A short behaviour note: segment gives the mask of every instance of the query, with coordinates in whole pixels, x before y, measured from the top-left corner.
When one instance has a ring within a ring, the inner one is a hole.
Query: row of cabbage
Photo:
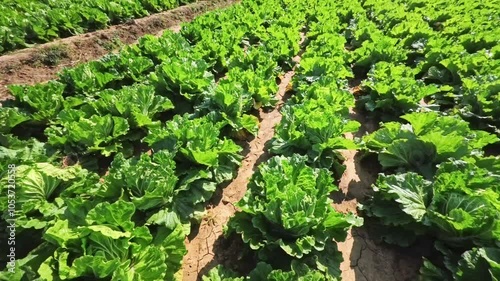
[[[193,2],[192,0],[116,0],[112,1],[100,0],[82,1],[66,0],[46,0],[42,1],[26,0],[6,0],[0,3],[0,54],[9,51],[28,47],[32,44],[48,42],[58,38],[62,38],[91,31],[102,29],[110,25],[122,23],[132,19],[143,17],[155,13],[175,8],[179,6]]]
[[[7,267],[0,275],[1,280],[63,280],[81,278],[121,280],[180,280],[181,263],[185,252],[184,239],[191,232],[190,223],[197,223],[204,213],[204,206],[219,185],[233,178],[242,158],[242,147],[234,140],[245,139],[258,131],[259,120],[254,114],[257,108],[274,106],[277,87],[276,78],[292,65],[292,56],[299,51],[300,30],[304,7],[291,1],[244,1],[239,5],[207,14],[184,26],[180,34],[169,32],[159,38],[145,36],[135,45],[126,47],[119,53],[63,71],[57,80],[32,86],[21,85],[9,87],[15,99],[4,103],[0,110],[0,144],[2,187],[1,203],[2,217],[0,223],[4,229],[15,219],[15,262],[5,261]],[[9,181],[13,176],[16,180],[13,191],[9,191]],[[2,244],[8,244],[8,233],[2,233]]]
[[[430,239],[435,245],[426,255],[420,272],[420,280],[500,280],[500,188],[500,160],[493,148],[499,143],[500,107],[500,28],[494,23],[499,21],[500,1],[488,1],[476,3],[468,1],[386,1],[368,0],[351,6],[353,14],[347,29],[351,39],[348,46],[358,60],[352,61],[355,71],[368,77],[361,82],[360,104],[369,113],[384,121],[378,130],[362,139],[362,143],[368,154],[376,153],[382,172],[375,183],[373,196],[361,209],[378,224],[378,232],[385,242],[405,247]]]

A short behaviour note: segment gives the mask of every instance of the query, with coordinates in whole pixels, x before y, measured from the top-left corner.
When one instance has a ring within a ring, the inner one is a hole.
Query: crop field
[[[55,78],[10,84],[0,108],[0,280],[17,281],[97,280],[136,281],[335,281],[500,281],[500,0],[439,0],[246,0],[205,13],[173,30],[147,35],[102,57],[59,69]],[[0,3],[0,53],[119,23],[195,1],[128,0],[102,1],[8,1]]]

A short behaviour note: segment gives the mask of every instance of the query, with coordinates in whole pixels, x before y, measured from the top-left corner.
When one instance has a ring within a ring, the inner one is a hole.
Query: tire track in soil
[[[274,108],[269,113],[259,108],[259,116],[260,122],[258,134],[253,140],[248,143],[248,153],[245,155],[236,177],[230,184],[223,188],[221,198],[216,205],[209,205],[207,208],[207,214],[200,224],[199,229],[194,238],[190,239],[187,237],[185,241],[188,252],[184,257],[182,270],[183,272],[183,281],[197,281],[212,268],[226,259],[225,254],[223,249],[217,249],[217,241],[223,237],[223,228],[229,220],[238,210],[234,205],[245,195],[250,178],[260,163],[265,161],[271,157],[265,150],[265,145],[274,135],[274,127],[281,122],[282,116],[280,110],[289,96],[289,92],[292,88],[291,81],[295,73],[294,68],[290,71],[286,72],[281,79],[276,97],[278,101]],[[294,62],[299,63],[302,50],[297,56],[293,58]],[[238,255],[237,252],[226,253],[235,259]],[[305,39],[305,34],[301,33],[301,45]],[[238,250],[237,246],[230,249],[232,251]]]
[[[240,1],[238,0],[206,0],[196,2],[138,19],[135,19],[123,24],[115,25],[105,29],[60,39],[34,47],[19,50],[0,56],[0,101],[10,98],[9,92],[6,86],[12,84],[34,84],[44,82],[55,78],[58,72],[67,67],[73,67],[79,64],[94,60],[112,52],[116,52],[120,45],[135,44],[140,37],[149,34],[160,36],[164,30],[169,29],[175,32],[180,31],[180,24],[191,21],[197,16],[209,11],[226,7]],[[59,63],[53,67],[35,63],[37,56],[52,47],[63,48],[67,54],[67,57],[62,57]]]
[[[344,260],[341,264],[340,268],[342,272],[342,281],[401,281],[414,280],[420,267],[422,257],[406,252],[401,249],[384,244],[375,240],[370,234],[366,226],[349,230],[347,238],[344,242],[338,242],[338,248],[342,253]],[[341,152],[345,159],[344,163],[346,169],[340,180],[339,189],[341,194],[337,194],[334,207],[337,211],[345,213],[352,212],[358,214],[357,205],[369,197],[372,192],[372,184],[376,181],[378,173],[377,164],[361,161],[361,152],[357,150],[343,150]],[[346,134],[346,138],[353,139],[375,131],[378,127],[377,122],[366,117],[362,109],[350,109],[350,117],[362,124],[359,130],[356,134]],[[359,95],[359,79],[350,88],[352,95]]]

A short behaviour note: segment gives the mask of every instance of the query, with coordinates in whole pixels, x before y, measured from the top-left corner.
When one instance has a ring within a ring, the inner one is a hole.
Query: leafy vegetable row
[[[492,10],[499,7],[498,1],[488,1],[477,5],[464,1],[413,1],[395,1],[387,2],[371,0],[351,5],[353,12],[346,32],[355,72],[362,78],[359,101],[365,109],[385,121],[377,131],[363,138],[363,145],[369,153],[376,153],[383,171],[374,185],[374,197],[361,208],[371,218],[367,223],[377,222],[377,230],[384,241],[402,246],[414,245],[423,237],[435,242],[431,255],[425,255],[420,280],[497,280],[500,276],[499,227],[497,222],[500,216],[497,179],[499,156],[485,156],[484,148],[498,143],[499,115],[497,111],[498,89],[495,85],[500,63],[498,52],[500,28],[490,21],[499,17]]]
[[[366,214],[377,219],[382,226],[379,230],[380,234],[386,242],[406,246],[415,243],[419,237],[428,236],[435,242],[436,255],[426,257],[421,272],[422,280],[469,280],[478,276],[481,280],[495,280],[499,277],[500,251],[500,196],[498,185],[500,156],[484,156],[483,149],[486,145],[500,142],[496,136],[483,131],[470,130],[468,123],[455,116],[443,116],[434,112],[420,112],[403,115],[404,123],[392,122],[384,123],[380,129],[364,138],[365,145],[371,151],[377,153],[379,162],[384,169],[384,173],[380,174],[374,186],[375,193],[372,199],[362,207]]]
[[[143,17],[147,15],[175,8],[180,5],[187,4],[194,1],[188,0],[116,0],[112,1],[96,0],[82,2],[71,0],[50,0],[44,1],[24,0],[20,1],[6,0],[0,4],[0,47],[0,54],[13,50],[28,47],[32,44],[48,42],[53,40],[104,28],[110,25],[121,23],[131,19]]]

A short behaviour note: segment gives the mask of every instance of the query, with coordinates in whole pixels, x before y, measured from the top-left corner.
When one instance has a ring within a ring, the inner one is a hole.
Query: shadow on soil
[[[379,240],[370,227],[363,227],[352,229],[352,238],[353,242],[349,262],[350,266],[354,272],[354,278],[343,278],[344,281],[412,281],[417,280],[418,271],[422,263],[422,254],[418,245],[406,248],[389,245]]]
[[[421,265],[422,249],[429,249],[425,241],[409,248],[402,248],[384,243],[376,231],[376,223],[365,217],[365,224],[359,228],[353,228],[346,241],[339,246],[344,254],[345,261],[342,268],[342,281],[409,281],[416,280],[417,274]],[[373,192],[372,186],[381,170],[376,154],[370,154],[364,151],[347,151],[346,156],[346,170],[339,185],[343,189],[332,197],[339,212],[357,211],[357,204],[365,202]],[[361,138],[365,135],[373,132],[379,128],[379,121],[364,110],[363,106],[358,103],[350,115],[351,119],[358,121],[361,125],[360,130],[352,137]],[[354,81],[351,86],[357,87],[360,81]]]
[[[244,276],[248,275],[257,265],[257,259],[254,254],[248,250],[248,246],[244,243],[239,235],[231,235],[226,238],[222,235],[214,242],[213,251],[215,254],[210,262],[200,269],[197,280],[201,281],[203,276],[208,274],[209,271],[219,265],[223,266],[223,267],[234,271],[240,273]]]
[[[344,281],[409,281],[416,280],[417,274],[421,264],[422,250],[431,247],[430,242],[425,241],[416,243],[415,245],[407,248],[402,248],[384,243],[377,233],[376,223],[370,219],[365,217],[365,223],[363,227],[351,229],[351,238],[352,245],[349,258],[349,266],[353,272],[350,277],[343,278]],[[354,158],[354,165],[356,173],[359,177],[359,181],[351,180],[349,183],[347,192],[342,200],[348,201],[355,200],[355,202],[362,203],[366,201],[372,192],[371,184],[374,183],[381,168],[377,160],[376,155],[364,155],[361,153],[357,153]]]

